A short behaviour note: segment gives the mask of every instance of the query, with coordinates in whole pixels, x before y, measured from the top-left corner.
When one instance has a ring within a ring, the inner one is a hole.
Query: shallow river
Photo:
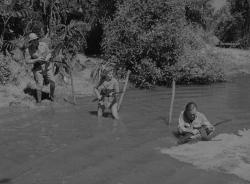
[[[227,83],[204,86],[197,86],[177,87],[174,105],[173,121],[169,126],[167,122],[171,95],[171,89],[163,88],[158,88],[151,90],[128,90],[124,98],[120,113],[121,121],[115,121],[108,117],[98,120],[96,116],[96,104],[92,102],[94,97],[77,99],[77,105],[64,104],[63,106],[49,106],[40,110],[16,109],[2,109],[0,113],[0,183],[31,184],[35,183],[48,184],[83,184],[145,184],[198,183],[250,183],[249,175],[250,171],[250,132],[244,129],[250,128],[250,76],[241,76]],[[196,143],[191,145],[176,146],[176,140],[172,132],[176,129],[177,121],[180,112],[188,101],[195,101],[198,105],[199,111],[203,112],[212,123],[228,120],[227,122],[216,127],[216,136],[213,141]]]

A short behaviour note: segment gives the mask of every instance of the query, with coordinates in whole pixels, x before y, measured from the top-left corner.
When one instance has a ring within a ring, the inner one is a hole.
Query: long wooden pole
[[[124,94],[125,96],[126,89],[128,84],[129,76],[131,72],[132,71],[128,70],[125,81],[125,85],[124,85],[122,93],[119,99],[118,106],[118,112],[120,109],[120,107],[123,100]]]
[[[70,73],[71,83],[72,94],[73,100],[73,104],[76,105],[75,91],[74,84],[73,73],[72,75],[73,72],[71,68],[70,71],[71,69]]]
[[[170,125],[172,122],[172,120],[173,108],[175,96],[175,79],[173,79],[172,82],[172,94],[170,106],[169,115],[169,119],[168,121],[169,127]]]

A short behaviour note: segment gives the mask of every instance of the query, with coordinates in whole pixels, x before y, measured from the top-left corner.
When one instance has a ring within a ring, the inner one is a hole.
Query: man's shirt
[[[45,42],[39,42],[38,48],[35,50],[29,49],[27,50],[28,54],[28,59],[32,59],[42,57],[47,61],[51,58],[51,52],[48,46]],[[37,70],[41,70],[42,68],[41,64],[37,62],[38,63],[34,63],[34,68],[32,69]]]
[[[211,123],[208,121],[205,115],[197,111],[196,116],[195,114],[195,119],[191,122],[188,121],[184,114],[184,111],[182,111],[179,117],[178,128],[180,132],[181,133],[186,132],[188,128],[189,129],[198,128],[204,125],[208,127],[212,127]]]

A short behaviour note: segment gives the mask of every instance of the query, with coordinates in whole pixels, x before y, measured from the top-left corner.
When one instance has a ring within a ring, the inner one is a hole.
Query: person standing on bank
[[[51,58],[51,52],[48,46],[45,42],[41,42],[39,41],[39,37],[34,33],[30,33],[28,42],[29,42],[27,51],[28,53],[28,58],[26,61],[27,64],[33,64],[33,68],[32,70],[36,84],[36,91],[37,103],[41,103],[42,99],[42,89],[44,84],[50,84],[50,100],[54,102],[55,82],[53,67],[53,64],[49,61]]]

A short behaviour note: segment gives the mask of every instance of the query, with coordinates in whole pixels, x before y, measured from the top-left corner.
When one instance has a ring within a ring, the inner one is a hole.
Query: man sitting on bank
[[[178,141],[180,142],[178,143],[185,143],[195,139],[200,140],[198,139],[205,140],[210,140],[215,130],[215,128],[207,119],[203,113],[198,112],[197,108],[197,104],[193,102],[189,102],[185,107],[185,110],[180,114],[179,118],[178,127],[178,132],[184,137]]]

